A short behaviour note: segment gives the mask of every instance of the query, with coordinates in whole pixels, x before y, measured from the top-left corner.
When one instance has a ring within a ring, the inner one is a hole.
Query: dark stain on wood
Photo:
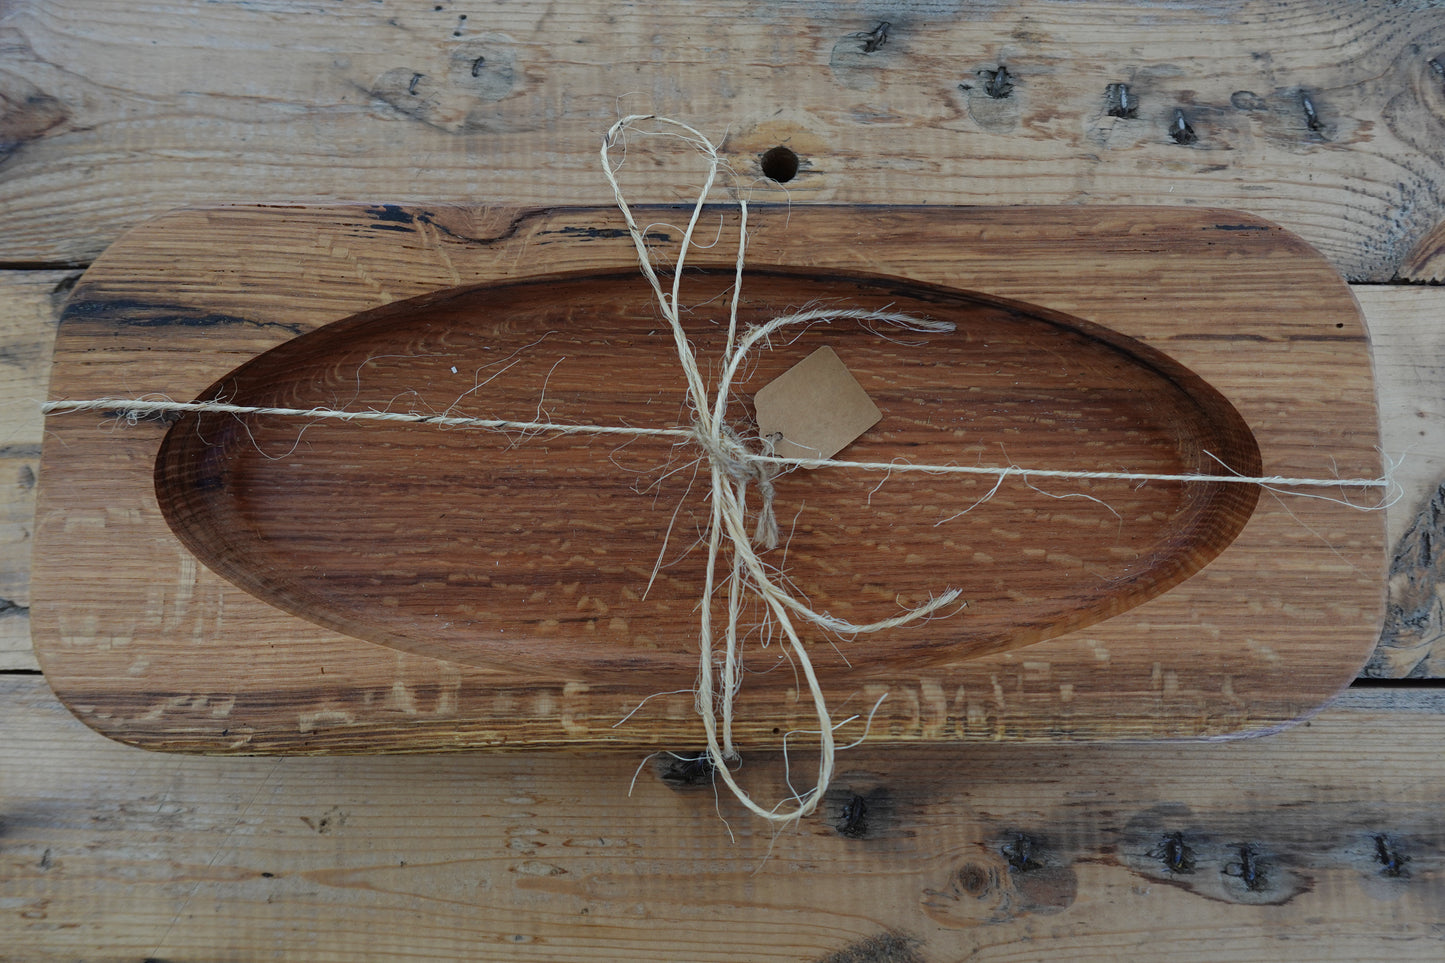
[[[884,932],[853,943],[844,948],[819,959],[817,963],[925,963],[925,958],[917,951],[922,941],[914,937],[892,932]]]
[[[458,95],[470,96],[488,103],[499,101],[511,94],[516,88],[518,76],[516,46],[501,34],[489,34],[458,44],[450,53],[448,76]],[[478,122],[480,115],[474,116],[469,112],[467,116],[471,122]]]
[[[1232,93],[1230,100],[1231,105],[1238,110],[1249,112],[1253,112],[1266,110],[1268,105],[1265,99],[1252,91],[1243,90]]]
[[[925,889],[922,894],[922,910],[935,922],[951,928],[971,927],[980,923],[1005,922],[1024,915],[1051,915],[1067,909],[1077,898],[1079,884],[1075,871],[1035,833],[1011,831],[985,845],[979,855],[958,865],[941,889]]]
[[[0,73],[0,164],[29,144],[57,131],[70,121],[70,112],[63,102],[13,74]]]
[[[559,229],[540,231],[538,237],[555,236],[565,239],[590,240],[623,238],[631,236],[627,229],[569,226]],[[668,243],[672,241],[672,235],[661,231],[648,231],[643,235],[645,240],[660,243]]]
[[[349,818],[350,814],[339,807],[333,806],[315,820],[305,816],[299,817],[304,824],[320,835],[331,835],[344,826]]]
[[[374,230],[388,230],[403,233],[413,233],[416,217],[413,213],[395,204],[383,204],[366,208],[367,212],[375,221],[369,226]]]
[[[12,616],[23,617],[29,615],[29,606],[19,604],[12,600],[8,599],[0,598],[0,617],[7,617]]]
[[[424,74],[410,68],[403,67],[389,70],[377,77],[368,91],[371,96],[393,108],[403,115],[428,123],[429,117],[441,96],[438,86]]]
[[[692,755],[668,752],[660,754],[657,766],[657,775],[666,784],[675,789],[690,788],[705,785],[712,785],[715,773],[715,765],[706,751],[700,751]]]
[[[899,813],[899,801],[890,788],[887,777],[875,771],[852,770],[838,774],[819,809],[826,827],[822,832],[830,836],[837,835],[874,844],[917,835]],[[912,795],[904,797],[916,802]]]
[[[69,298],[72,291],[82,276],[84,272],[75,272],[66,275],[52,287],[49,293],[50,302],[55,309],[55,315],[58,317],[65,303]]]
[[[193,306],[121,297],[88,297],[83,293],[70,301],[62,317],[62,324],[77,321],[95,322],[131,328],[165,328],[175,326],[189,328],[207,328],[233,326],[248,326],[265,329],[275,329],[291,334],[300,334],[302,329],[301,325],[270,321],[261,321],[218,312],[197,311]]]
[[[1147,880],[1175,887],[1216,902],[1279,906],[1312,889],[1313,883],[1292,858],[1253,841],[1239,841],[1241,832],[1258,831],[1257,820],[1246,815],[1215,814],[1205,818],[1178,804],[1164,804],[1135,816],[1124,829],[1115,855],[1106,855],[1102,860],[1124,866]],[[1287,845],[1318,848],[1318,838],[1330,832],[1322,829],[1305,839],[1289,838]],[[1360,852],[1350,856],[1353,865],[1365,865],[1366,853]]]

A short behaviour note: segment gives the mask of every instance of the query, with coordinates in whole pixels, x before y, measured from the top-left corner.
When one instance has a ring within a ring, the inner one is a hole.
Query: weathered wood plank
[[[970,4],[939,0],[863,4],[659,2],[608,9],[581,0],[505,5],[238,2],[203,6],[172,0],[137,6],[117,0],[10,0],[0,30],[0,262],[87,262],[128,226],[173,207],[235,200],[604,203],[608,197],[595,169],[596,138],[621,111],[671,113],[721,137],[742,181],[764,193],[757,157],[781,142],[799,152],[803,164],[787,190],[796,201],[919,203],[1172,203],[1231,207],[1267,216],[1307,237],[1351,279],[1385,280],[1410,269],[1430,274],[1430,233],[1442,220],[1445,114],[1445,10],[1430,2],[1232,1],[1055,4],[1039,0]],[[661,178],[638,201],[675,201],[680,184]]]
[[[31,650],[28,613],[29,601],[29,557],[35,510],[35,487],[44,425],[36,404],[45,397],[56,324],[60,306],[77,274],[73,272],[26,272],[0,271],[0,671],[39,668]]]
[[[1445,477],[1445,323],[1445,288],[1408,285],[1356,285],[1353,290],[1367,318],[1379,400],[1382,448],[1392,457],[1400,460],[1392,475],[1405,491],[1401,500],[1389,514],[1390,543],[1399,541]]]
[[[486,756],[249,759],[164,756],[128,749],[84,731],[35,677],[0,677],[0,770],[4,785],[0,829],[0,955],[17,960],[262,959],[572,959],[817,960],[852,947],[852,960],[1210,960],[1293,961],[1438,960],[1445,937],[1437,918],[1445,893],[1445,766],[1437,747],[1445,736],[1445,699],[1437,689],[1420,692],[1412,705],[1388,694],[1356,691],[1307,726],[1244,744],[1071,748],[984,746],[954,751],[850,751],[825,817],[772,836],[707,785],[669,786],[649,762],[628,794],[640,756]],[[855,795],[866,802],[851,838],[837,828]],[[778,779],[778,759],[749,761]]]
[[[1445,289],[1392,286],[1355,287],[1355,292],[1369,321],[1380,405],[1382,447],[1399,461],[1394,476],[1404,490],[1401,499],[1388,513],[1390,544],[1394,546],[1390,577],[1390,599],[1380,642],[1363,675],[1388,678],[1433,678],[1445,675],[1445,555],[1436,547],[1445,543],[1445,324]]]

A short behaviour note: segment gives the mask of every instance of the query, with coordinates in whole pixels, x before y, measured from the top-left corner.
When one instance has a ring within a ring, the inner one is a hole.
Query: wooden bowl
[[[669,437],[626,439],[446,429],[422,425],[207,413],[184,416],[168,430],[156,464],[156,496],[170,526],[199,561],[260,599],[340,633],[453,662],[591,682],[632,674],[685,675],[693,666],[704,564],[707,473],[699,447]],[[987,478],[828,469],[794,471],[775,482],[784,543],[765,556],[815,608],[859,625],[883,620],[953,587],[967,603],[952,615],[852,641],[809,636],[809,642],[837,644],[845,659],[820,659],[825,680],[877,679],[1030,644],[1123,612],[1179,584],[1223,551],[1245,525],[1259,495],[1256,486],[1227,483],[1047,480]],[[755,356],[732,414],[739,434],[757,435],[750,395],[824,344],[836,350],[885,417],[846,451],[846,459],[1170,474],[1260,473],[1260,452],[1246,422],[1225,398],[1163,352],[1095,324],[1044,309],[903,280],[773,270],[746,274],[744,324],[760,324],[801,304],[890,310],[956,325],[948,335],[895,332],[850,320],[818,324]],[[228,373],[199,396],[245,406],[394,411],[586,425],[674,427],[691,419],[672,334],[636,273],[543,278],[445,291],[362,313],[289,341]],[[719,368],[726,327],[700,313],[690,326],[695,353]],[[686,287],[712,305],[725,304],[731,272],[690,273]]]
[[[84,720],[109,736],[155,749],[257,752],[698,745],[693,702],[704,500],[691,445],[370,424],[206,415],[136,421],[89,412],[51,416],[42,459],[31,598],[36,652],[57,694]],[[799,208],[753,210],[743,317],[750,323],[811,304],[884,307],[955,323],[953,334],[885,336],[854,324],[819,325],[757,354],[728,418],[745,429],[753,392],[819,345],[832,345],[882,410],[885,419],[842,454],[848,458],[1118,471],[1374,478],[1381,472],[1367,338],[1350,290],[1315,251],[1275,225],[1235,212],[1146,208]],[[1376,493],[1325,488],[1326,500],[1232,484],[1009,479],[986,501],[994,480],[821,469],[781,477],[776,503],[786,545],[768,555],[815,607],[856,620],[886,617],[947,587],[960,588],[968,607],[950,617],[859,639],[808,639],[838,717],[881,703],[869,738],[896,741],[1214,737],[1270,731],[1313,712],[1351,679],[1373,646],[1384,606],[1384,517],[1355,509]],[[512,418],[672,427],[689,423],[673,351],[615,211],[262,206],[174,212],[123,237],[79,281],[61,324],[51,382],[52,398],[167,396],[264,404],[452,412]],[[777,746],[781,734],[815,724],[786,657],[751,636],[736,728],[740,746]],[[714,364],[732,259],[729,211],[717,211],[722,236],[683,281],[688,329],[706,365]],[[680,211],[638,211],[664,255]]]

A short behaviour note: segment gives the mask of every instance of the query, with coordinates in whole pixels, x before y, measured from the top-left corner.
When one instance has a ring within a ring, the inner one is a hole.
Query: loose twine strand
[[[671,330],[692,413],[692,426],[667,428],[571,424],[390,411],[251,406],[212,401],[107,398],[49,401],[40,406],[45,415],[102,410],[133,422],[152,414],[209,413],[342,421],[423,424],[450,428],[550,434],[674,438],[696,444],[704,453],[710,470],[708,552],[700,613],[696,707],[705,727],[708,759],[734,795],[754,814],[773,823],[786,823],[812,814],[831,784],[837,750],[834,723],[798,626],[809,622],[828,633],[852,635],[882,632],[933,616],[950,607],[962,608],[959,589],[949,588],[893,618],[860,625],[815,610],[787,590],[781,573],[771,574],[759,551],[777,547],[778,531],[773,504],[773,480],[780,472],[799,467],[977,476],[1067,479],[1251,484],[1269,488],[1319,487],[1399,490],[1391,478],[1321,478],[1221,474],[1084,471],[1003,466],[971,466],[775,456],[766,439],[758,440],[758,451],[726,420],[733,384],[750,350],[785,327],[854,320],[919,332],[948,332],[954,325],[887,311],[815,309],[783,315],[738,335],[738,315],[746,256],[748,204],[738,195],[739,235],[726,341],[717,386],[710,393],[681,320],[681,281],[688,251],[723,162],[709,138],[685,123],[652,115],[629,115],[616,122],[602,138],[600,162],[639,257],[640,267]],[[734,699],[741,686],[740,625],[746,597],[755,597],[784,637],[789,654],[805,680],[818,721],[819,753],[814,786],[765,809],[736,782],[731,766],[740,758],[733,744]],[[646,132],[679,137],[707,160],[707,172],[681,240],[669,291],[665,289],[620,185],[609,152],[626,132],[646,120],[661,129]],[[719,679],[712,607],[725,541],[728,552],[727,619],[721,631],[723,649]],[[746,532],[749,486],[756,486],[760,496],[753,533]],[[1392,503],[1398,495],[1364,509],[1373,511]]]

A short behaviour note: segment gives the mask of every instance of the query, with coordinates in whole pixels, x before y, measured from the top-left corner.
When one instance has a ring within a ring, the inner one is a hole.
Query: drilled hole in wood
[[[799,159],[796,153],[790,149],[780,145],[770,149],[761,156],[760,163],[762,173],[767,177],[779,183],[787,183],[796,177],[799,169]]]

